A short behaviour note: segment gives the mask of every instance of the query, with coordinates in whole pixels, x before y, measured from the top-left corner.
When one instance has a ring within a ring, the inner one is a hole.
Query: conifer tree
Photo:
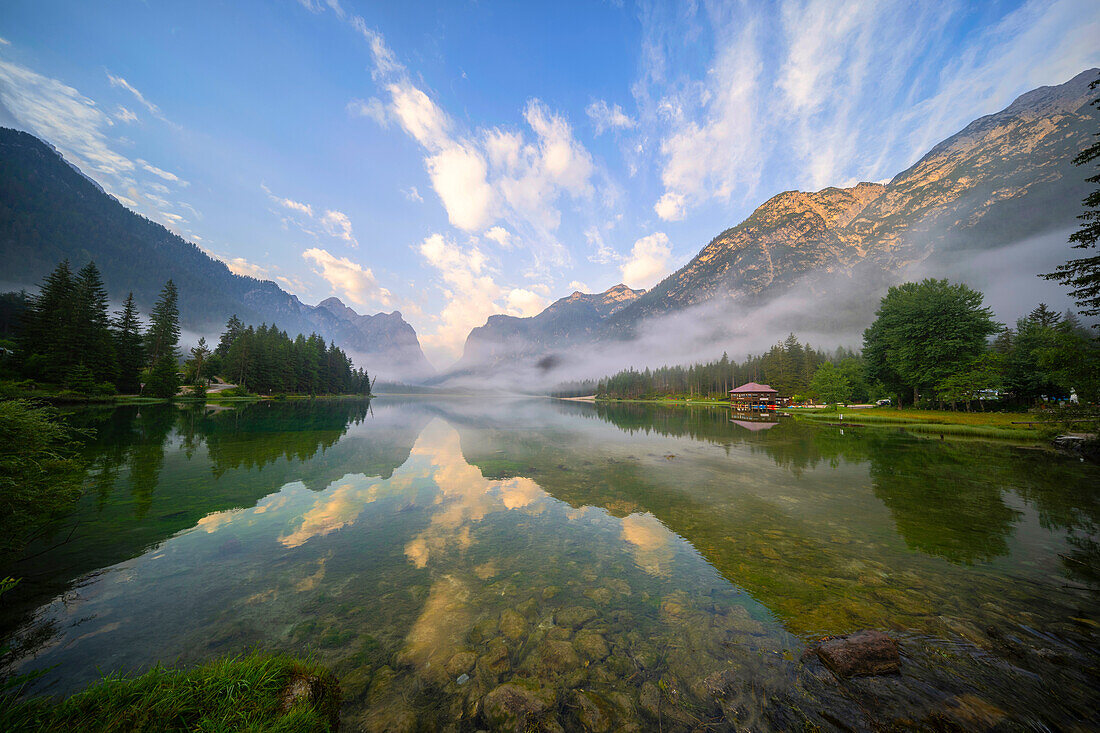
[[[90,262],[78,272],[75,281],[75,301],[72,337],[76,350],[76,362],[87,368],[96,383],[114,381],[117,372],[115,351],[110,329],[110,320],[108,312],[109,299],[100,274],[94,262]]]
[[[24,321],[20,341],[20,349],[24,360],[23,369],[29,376],[52,381],[60,381],[75,362],[75,346],[72,342],[75,301],[75,287],[74,278],[68,260],[63,260],[44,280],[38,296],[31,299],[30,307]]]
[[[147,389],[154,396],[168,398],[174,397],[179,389],[179,377],[177,369],[177,349],[180,333],[177,289],[172,280],[168,280],[151,314],[151,323],[147,338],[151,368]]]
[[[116,383],[118,390],[123,393],[135,393],[139,391],[141,372],[146,363],[144,340],[142,336],[139,317],[132,292],[130,292],[121,311],[117,312],[114,336],[115,351],[118,368]]]

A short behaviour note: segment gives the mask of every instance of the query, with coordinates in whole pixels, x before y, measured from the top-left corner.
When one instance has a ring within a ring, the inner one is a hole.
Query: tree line
[[[724,398],[732,388],[749,381],[767,383],[785,396],[800,399],[810,397],[829,403],[861,402],[887,396],[900,405],[936,406],[981,405],[990,400],[1020,406],[1032,406],[1039,402],[1072,399],[1091,403],[1100,399],[1100,345],[1072,311],[1060,315],[1042,303],[1010,328],[995,321],[980,292],[945,280],[928,279],[895,286],[882,298],[873,323],[864,331],[861,354],[843,348],[831,353],[801,345],[793,334],[761,356],[751,356],[739,364],[725,356],[713,362],[640,371],[629,369],[597,382],[596,395],[604,398],[641,399],[680,395]]]
[[[16,337],[16,366],[22,377],[59,385],[66,389],[85,394],[137,393],[145,383],[145,393],[160,397],[173,397],[178,389],[177,356],[180,333],[177,289],[171,280],[167,281],[151,313],[148,328],[143,325],[132,294],[128,294],[122,308],[112,316],[109,312],[109,298],[98,269],[92,261],[74,273],[68,260],[63,260],[45,279],[37,296],[24,296]]]
[[[788,396],[808,396],[814,376],[823,364],[836,365],[850,380],[862,400],[867,398],[867,388],[861,377],[863,366],[859,355],[850,349],[840,348],[832,352],[818,350],[808,344],[803,345],[793,333],[761,355],[751,355],[741,362],[733,361],[725,352],[719,360],[687,366],[665,366],[654,369],[628,369],[595,382],[595,392],[599,397],[619,399],[646,399],[673,396],[724,398],[731,389],[747,382],[766,383]]]
[[[229,320],[217,346],[212,352],[206,352],[204,339],[192,352],[192,358],[187,365],[189,375],[201,380],[204,374],[217,374],[247,390],[261,393],[334,394],[356,394],[369,395],[371,391],[370,377],[365,369],[354,367],[351,359],[333,343],[326,345],[324,339],[314,333],[307,337],[300,334],[293,339],[274,325],[245,326],[235,314]]]
[[[145,326],[130,292],[119,311],[109,314],[109,297],[98,269],[93,261],[75,272],[65,259],[44,280],[37,295],[10,293],[0,299],[0,321],[15,347],[11,362],[19,377],[58,386],[83,395],[140,394],[163,398],[175,397],[184,382],[201,388],[214,376],[221,376],[247,390],[265,393],[335,394],[370,394],[370,379],[365,369],[355,369],[349,356],[316,334],[292,338],[275,326],[246,326],[234,314],[214,351],[209,349],[203,337],[190,351],[190,358],[181,364],[179,294],[173,280],[167,280]]]

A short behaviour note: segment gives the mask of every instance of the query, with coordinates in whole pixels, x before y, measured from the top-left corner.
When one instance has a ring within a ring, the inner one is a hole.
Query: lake
[[[41,694],[69,694],[110,671],[140,672],[159,662],[192,664],[253,649],[311,654],[338,674],[344,694],[343,723],[346,730],[469,730],[511,723],[516,709],[528,710],[543,730],[778,730],[896,725],[972,729],[1011,723],[1056,728],[1100,725],[1100,468],[1024,445],[918,437],[896,429],[828,427],[786,419],[773,424],[733,419],[728,409],[591,404],[535,399],[382,397],[371,400],[263,402],[229,409],[150,406],[79,410],[70,419],[93,430],[87,490],[76,511],[15,570],[26,581],[4,602],[2,628],[17,631],[21,671],[45,670],[33,689]],[[822,637],[871,628],[885,630],[901,643],[901,674],[838,680],[808,650]]]

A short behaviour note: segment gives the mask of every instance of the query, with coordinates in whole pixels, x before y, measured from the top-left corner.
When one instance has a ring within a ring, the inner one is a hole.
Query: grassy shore
[[[112,732],[209,731],[299,732],[308,733],[337,730],[340,693],[336,678],[316,664],[287,656],[253,654],[239,658],[217,661],[192,669],[169,669],[158,667],[138,677],[110,676],[79,693],[61,701],[41,697],[20,701],[8,697],[0,698],[0,731],[93,731]]]

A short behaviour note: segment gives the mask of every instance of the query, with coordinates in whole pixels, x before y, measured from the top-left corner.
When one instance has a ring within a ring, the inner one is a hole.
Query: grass
[[[0,730],[59,732],[65,731],[142,732],[193,731],[216,732],[243,731],[276,733],[333,731],[337,729],[340,694],[335,678],[316,663],[284,655],[273,656],[255,653],[241,657],[221,660],[190,669],[155,668],[141,676],[130,678],[112,675],[61,702],[48,698],[32,698],[23,702],[10,697],[0,698]],[[315,699],[304,698],[288,708],[284,701],[284,693],[293,682],[304,679],[312,683]]]
[[[896,426],[910,432],[951,436],[965,436],[1003,439],[1032,440],[1041,439],[1043,432],[1025,425],[1014,425],[1016,421],[1037,420],[1036,416],[1023,413],[993,412],[960,412],[925,410],[905,410],[893,408],[877,408],[851,409],[841,408],[837,410],[798,409],[791,411],[796,417],[840,423],[839,416],[844,414],[846,423],[876,426]]]

